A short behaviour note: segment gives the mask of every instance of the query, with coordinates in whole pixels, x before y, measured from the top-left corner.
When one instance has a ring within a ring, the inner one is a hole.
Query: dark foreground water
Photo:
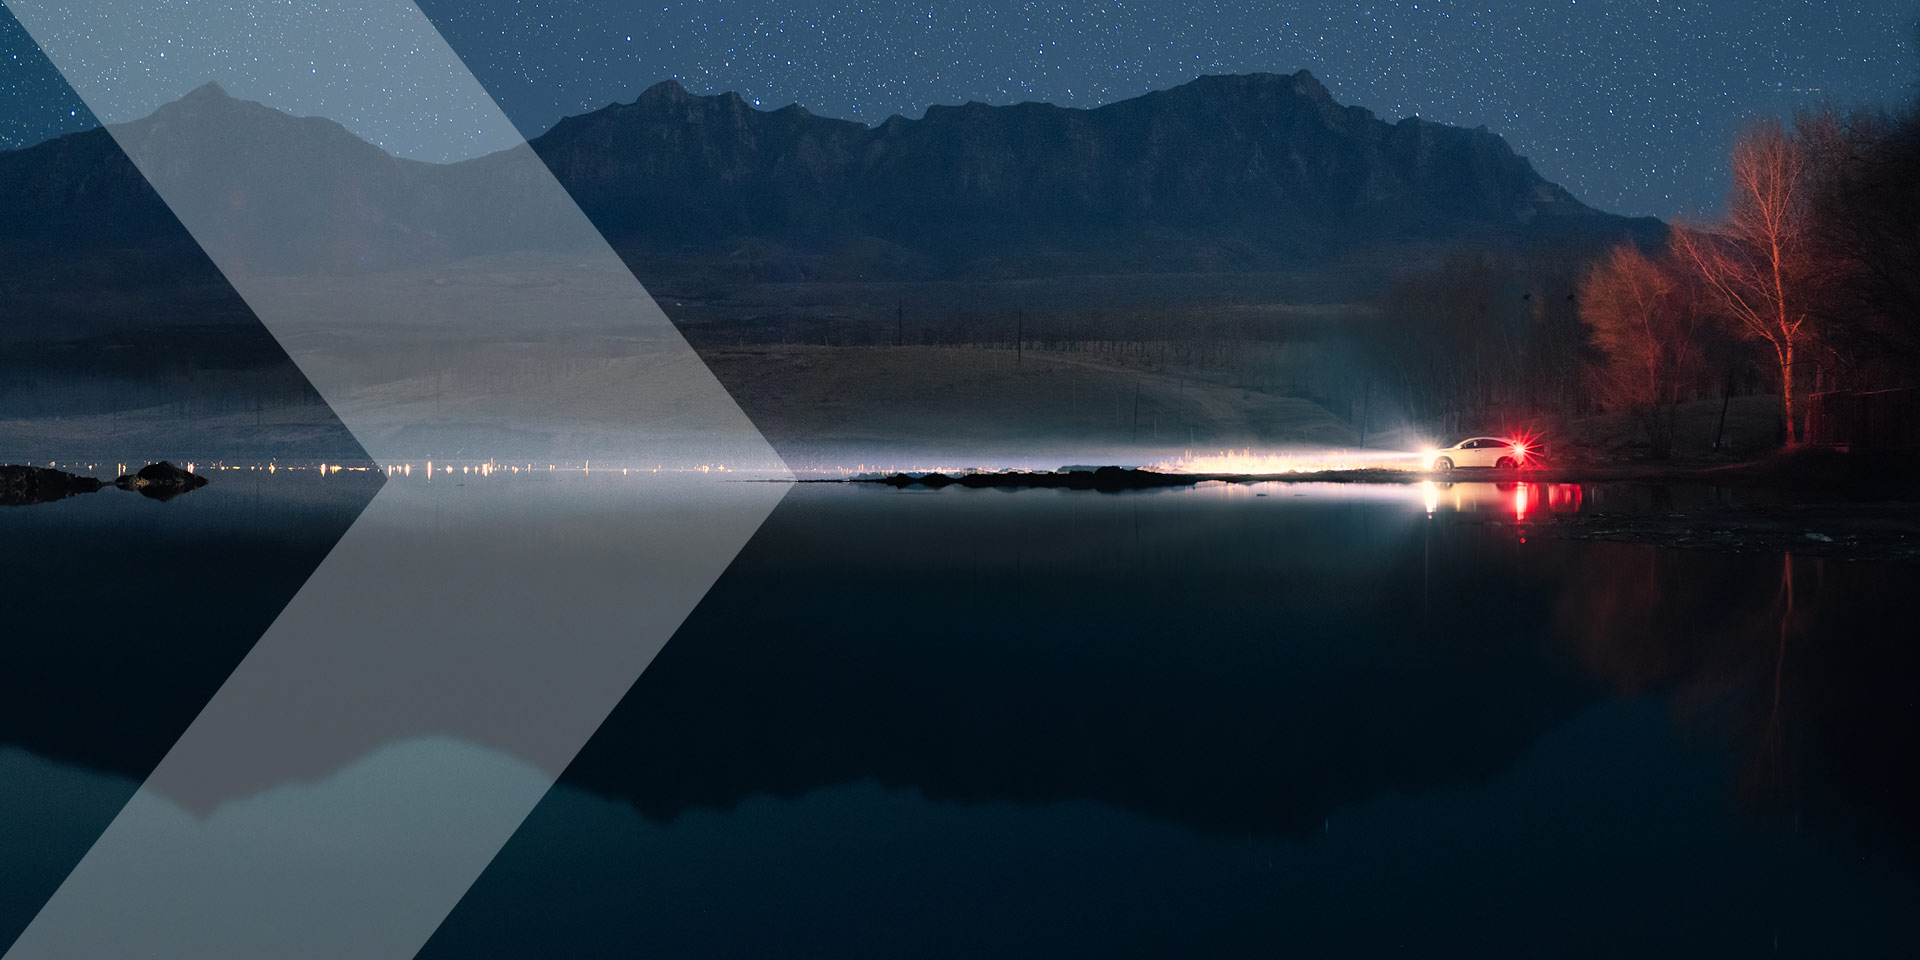
[[[1689,955],[1912,956],[1920,947],[1919,645],[1911,621],[1920,568],[1562,541],[1543,533],[1552,510],[1674,510],[1723,491],[1462,484],[1450,487],[1306,486],[1215,487],[1121,494],[799,485],[788,497],[436,935],[426,956],[858,956]],[[378,485],[369,477],[226,480],[165,505],[115,491],[0,514],[9,636],[0,658],[0,944],[20,930]]]

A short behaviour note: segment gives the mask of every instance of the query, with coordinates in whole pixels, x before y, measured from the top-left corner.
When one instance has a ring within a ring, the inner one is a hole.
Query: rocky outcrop
[[[105,485],[102,481],[53,469],[21,465],[0,465],[0,506],[15,506],[50,502],[64,499],[78,494],[95,492]]]
[[[21,465],[0,465],[0,507],[53,502],[79,494],[95,492],[109,485],[106,481],[53,469]],[[166,500],[206,485],[208,480],[166,461],[143,466],[137,471],[119,476],[112,485],[124,490],[133,490],[153,499]]]
[[[121,489],[139,491],[143,496],[164,501],[206,485],[208,481],[204,478],[175,466],[166,460],[140,468],[137,472],[122,475],[115,480],[115,485]]]

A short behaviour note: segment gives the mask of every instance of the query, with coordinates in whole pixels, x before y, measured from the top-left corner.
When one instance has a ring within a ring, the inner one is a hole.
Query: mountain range
[[[564,119],[530,146],[645,282],[647,262],[708,262],[740,279],[936,279],[1157,271],[1263,270],[1327,260],[1353,251],[1414,242],[1537,243],[1652,235],[1660,224],[1596,211],[1544,179],[1497,135],[1410,118],[1389,124],[1361,107],[1339,105],[1314,77],[1302,73],[1215,76],[1090,110],[1041,104],[934,106],[920,120],[895,116],[875,126],[815,116],[797,105],[763,112],[733,93],[697,97],[670,80],[651,87],[635,101]],[[320,259],[342,269],[363,269],[493,251],[472,248],[461,219],[476,208],[515,208],[516,150],[442,166],[394,158],[327,119],[292,117],[209,85],[116,132],[137,138],[188,182],[198,168],[221,172],[194,186],[232,197],[227,240],[260,253],[262,270]],[[96,129],[0,156],[0,250],[20,266],[52,255],[166,250],[185,240],[178,225],[106,131]],[[298,209],[327,230],[292,238],[275,228]],[[250,157],[243,167],[221,162],[238,152]]]
[[[1613,233],[1633,229],[1627,221],[1593,210],[1542,178],[1497,135],[1414,119],[1385,123],[1363,108],[1339,105],[1314,77],[1302,73],[1213,76],[1088,111],[1044,104],[935,106],[917,121],[896,116],[874,127],[817,117],[796,106],[760,112],[735,95],[693,96],[672,81],[653,86],[635,101],[562,121],[532,145],[615,246],[728,248],[746,238],[814,250],[864,244],[918,263],[923,272],[963,274],[1062,251],[1117,267],[1189,269],[1208,263],[1254,268],[1336,254],[1360,246],[1415,238]]]

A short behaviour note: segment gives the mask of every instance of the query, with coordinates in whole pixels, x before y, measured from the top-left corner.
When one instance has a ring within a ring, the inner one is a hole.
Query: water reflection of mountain
[[[1315,830],[1331,812],[1376,795],[1486,779],[1606,691],[1663,696],[1704,743],[1728,742],[1750,775],[1740,787],[1748,808],[1883,849],[1888,837],[1913,850],[1910,687],[1920,668],[1887,617],[1913,573],[1898,567],[1795,565],[1784,648],[1780,626],[1786,587],[1779,557],[1659,552],[1629,545],[1520,542],[1517,529],[1474,517],[1428,519],[1414,490],[1405,502],[1201,490],[1108,497],[956,490],[930,494],[801,487],[780,508],[564,776],[573,785],[628,800],[652,819],[869,778],[947,800],[1039,803],[1088,798],[1209,832],[1293,834]],[[9,645],[0,736],[43,755],[139,777],[151,767],[358,508],[346,503],[269,506],[257,528],[176,536],[171,568],[114,588],[119,604],[78,620],[69,611],[105,584],[57,577],[59,564],[15,575],[26,594],[62,598],[29,634],[46,642]],[[114,556],[157,532],[107,526],[56,532],[77,556]]]
[[[9,517],[3,540],[10,641],[0,645],[0,743],[18,744],[44,757],[142,778],[154,767],[379,489],[372,480],[304,480],[228,477],[188,499],[161,507],[123,495],[80,500]]]
[[[12,942],[172,745],[347,529],[379,487],[368,479],[303,480],[284,473],[270,481],[263,475],[226,477],[193,495],[163,506],[128,494],[97,495],[9,513],[0,534],[0,596],[6,596],[7,634],[0,646],[0,757],[29,775],[22,787],[46,805],[37,816],[7,807],[22,832],[0,838],[8,868],[0,889],[0,942]],[[33,776],[42,761],[7,752],[15,745],[62,766],[88,768],[63,779]],[[7,846],[22,835],[34,838],[26,851]]]
[[[973,504],[788,502],[565,774],[569,783],[628,798],[652,819],[866,777],[945,799],[1044,802],[1085,797],[1171,819],[1204,831],[1295,833],[1317,829],[1329,812],[1379,793],[1485,779],[1597,695],[1590,676],[1627,693],[1671,696],[1683,729],[1730,744],[1750,772],[1738,802],[1767,819],[1791,814],[1881,848],[1890,834],[1912,853],[1914,781],[1903,763],[1917,726],[1906,691],[1920,672],[1911,649],[1886,630],[1889,588],[1910,570],[1856,566],[1804,572],[1790,626],[1790,659],[1778,661],[1779,558],[1660,552],[1624,545],[1521,544],[1511,526],[1439,526],[1349,504],[1276,511],[1213,511],[1142,500],[1053,516],[1037,497],[1028,511],[980,493]]]
[[[1164,816],[1207,831],[1294,832],[1317,828],[1330,809],[1375,793],[1487,777],[1592,696],[1584,682],[1545,653],[1552,598],[1528,575],[1488,577],[1483,566],[1458,562],[1478,548],[1443,532],[1432,568],[1423,565],[1422,517],[1341,505],[1261,511],[1166,497],[1061,506],[1057,498],[980,493],[943,499],[801,498],[781,509],[566,774],[570,782],[627,796],[648,816],[666,819],[691,806],[729,806],[756,792],[791,794],[864,776],[949,799],[1042,802],[1085,797]],[[1512,614],[1507,624],[1483,622],[1469,613],[1489,606]],[[1433,609],[1423,613],[1423,574]]]

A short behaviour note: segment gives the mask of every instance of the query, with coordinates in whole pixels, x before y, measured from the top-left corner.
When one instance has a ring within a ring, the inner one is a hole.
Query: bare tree
[[[1675,412],[1688,387],[1696,381],[1699,352],[1696,348],[1695,314],[1687,285],[1667,266],[1650,258],[1632,244],[1620,244],[1590,269],[1581,283],[1579,298],[1581,316],[1602,356],[1588,367],[1587,377],[1597,398],[1607,407],[1629,413],[1647,434],[1653,458],[1664,459],[1672,454]]]
[[[1767,119],[1746,131],[1734,146],[1731,168],[1733,184],[1724,221],[1704,227],[1678,223],[1673,230],[1675,251],[1694,269],[1715,312],[1731,322],[1742,335],[1768,343],[1779,366],[1783,414],[1788,445],[1798,444],[1800,436],[1795,417],[1795,364],[1814,331],[1807,326],[1819,262],[1814,253],[1807,153],[1775,119]]]

